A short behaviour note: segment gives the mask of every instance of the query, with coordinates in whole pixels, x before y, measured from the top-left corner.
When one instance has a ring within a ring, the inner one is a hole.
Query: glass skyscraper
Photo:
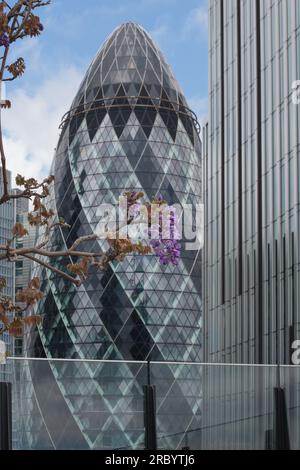
[[[204,356],[206,361],[258,363],[291,363],[293,341],[300,338],[300,306],[298,293],[300,289],[299,260],[300,250],[299,239],[300,217],[299,213],[300,193],[299,155],[300,149],[300,106],[294,103],[294,82],[300,78],[300,2],[296,0],[283,1],[279,0],[211,0],[209,8],[210,34],[209,56],[210,66],[210,120],[205,130],[204,160],[205,202],[204,307]]]
[[[12,233],[11,231],[14,224],[14,204],[12,200],[0,206],[0,244],[6,244],[12,237]],[[14,276],[15,270],[14,264],[5,260],[0,260],[0,276],[6,279],[6,286],[3,290],[3,294],[9,298],[14,299],[15,280]],[[12,337],[6,332],[1,336],[1,340],[5,342],[7,351],[9,354],[13,354],[14,341]],[[0,380],[4,381],[10,378],[11,372],[9,365],[0,365]],[[3,185],[2,168],[0,168],[1,172],[0,183],[0,193],[3,194]],[[8,188],[11,189],[11,172],[7,170]],[[0,322],[0,328],[2,328],[2,322]]]
[[[201,145],[199,137],[199,126],[168,64],[147,33],[136,24],[129,22],[116,29],[103,44],[87,72],[69,112],[63,118],[61,133],[51,172],[55,177],[55,185],[47,203],[70,225],[72,229],[57,229],[51,240],[51,247],[60,249],[71,246],[78,237],[94,232],[99,222],[98,208],[100,204],[117,204],[120,196],[127,190],[143,190],[148,201],[160,194],[170,203],[191,204],[194,208],[201,203]],[[36,272],[42,279],[43,300],[38,307],[38,313],[45,315],[43,326],[27,335],[27,356],[55,358],[172,361],[200,361],[202,357],[201,330],[201,251],[186,251],[183,244],[182,258],[178,266],[161,266],[154,256],[130,256],[123,262],[113,262],[105,273],[95,269],[81,287],[77,288],[55,274],[38,268]],[[95,371],[84,364],[72,368],[73,380],[70,380],[70,370],[58,370],[53,365],[53,380],[58,402],[62,404],[64,420],[71,425],[78,447],[137,447],[140,443],[141,425],[134,421],[135,393],[145,382],[138,367],[123,363],[113,373],[110,365],[104,363]],[[181,387],[182,402],[176,418],[197,425],[201,417],[199,394],[186,390],[190,378],[186,372],[180,383],[180,367],[165,369],[161,380],[166,380],[165,395],[170,393],[173,379],[179,379],[177,387]],[[106,241],[82,243],[81,249],[95,252],[106,248]],[[111,388],[114,401],[101,400],[101,411],[98,407],[105,390],[100,388],[105,377]],[[166,418],[159,424],[165,432],[172,428],[172,422]],[[38,379],[31,369],[33,387],[38,401]],[[39,436],[47,435],[47,423],[38,420],[40,428]],[[87,414],[86,406],[94,407],[94,413]],[[55,429],[51,435],[51,441],[57,441]],[[58,267],[64,267],[64,260],[58,260]]]

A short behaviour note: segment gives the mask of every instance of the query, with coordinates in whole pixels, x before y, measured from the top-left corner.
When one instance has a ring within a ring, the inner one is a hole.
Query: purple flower
[[[39,27],[39,29],[41,32],[44,31],[44,27],[40,22]]]
[[[151,240],[150,245],[152,248],[154,253],[159,259],[160,264],[165,265],[171,264],[175,266],[178,265],[179,260],[181,255],[181,245],[175,240],[160,240],[162,241],[155,240]]]
[[[6,33],[2,33],[0,36],[0,46],[8,47],[10,43],[9,37]]]
[[[135,218],[139,215],[141,207],[141,203],[139,202],[136,203],[130,206],[128,212],[128,216],[131,218]]]
[[[151,231],[149,228],[149,233],[152,238],[149,243],[154,253],[159,259],[160,264],[165,265],[171,264],[177,266],[180,259],[181,253],[181,246],[177,239],[179,238],[179,234],[177,228],[177,216],[175,208],[167,207],[168,211],[170,211],[170,215],[169,219],[170,223],[170,239],[163,239],[163,231],[161,226],[162,220],[160,217],[160,224],[152,224]]]

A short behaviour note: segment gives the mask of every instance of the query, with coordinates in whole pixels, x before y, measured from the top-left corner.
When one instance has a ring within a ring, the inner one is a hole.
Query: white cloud
[[[11,96],[7,89],[7,97],[12,101],[12,109],[3,113],[4,144],[7,158],[7,168],[13,172],[13,176],[20,173],[27,177],[41,178],[48,175],[54,153],[54,149],[58,141],[59,133],[59,125],[62,117],[70,105],[79,86],[82,75],[77,69],[71,66],[65,66],[41,83],[32,94],[23,88],[17,88]]]
[[[26,73],[31,72],[40,72],[41,68],[44,64],[45,60],[43,57],[43,49],[41,44],[37,38],[31,38],[27,37],[29,38],[25,38],[20,42],[15,44],[15,46],[10,53],[9,63],[15,61],[19,57],[24,57],[26,64]]]
[[[207,5],[203,5],[199,7],[191,10],[185,20],[183,26],[182,32],[184,37],[189,37],[192,35],[200,38],[203,31],[206,35],[208,28],[208,9]]]

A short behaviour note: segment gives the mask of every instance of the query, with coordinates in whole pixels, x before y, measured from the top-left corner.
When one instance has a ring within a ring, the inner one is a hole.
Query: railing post
[[[0,385],[0,450],[12,450],[12,387],[11,383],[1,382]]]
[[[290,444],[288,423],[287,414],[286,402],[285,395],[285,390],[279,386],[274,389],[275,418],[274,429],[274,444],[276,450],[290,450]]]
[[[273,450],[273,433],[272,429],[269,429],[265,431],[265,450]]]
[[[143,387],[144,395],[144,415],[145,437],[145,450],[156,450],[157,448],[156,418],[156,401],[155,386],[151,385],[150,372],[150,363],[148,360],[148,384]]]

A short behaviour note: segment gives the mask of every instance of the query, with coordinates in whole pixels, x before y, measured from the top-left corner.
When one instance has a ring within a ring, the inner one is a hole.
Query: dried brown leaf
[[[17,223],[13,226],[12,233],[14,237],[25,237],[23,236],[28,235],[28,232],[23,225],[24,224],[18,223]]]

